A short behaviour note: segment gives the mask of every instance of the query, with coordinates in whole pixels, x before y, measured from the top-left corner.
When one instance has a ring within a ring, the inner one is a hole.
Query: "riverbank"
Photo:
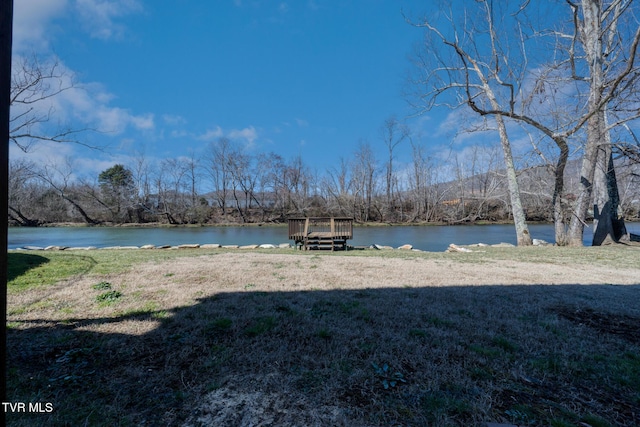
[[[82,247],[93,247],[136,246],[153,245],[157,247],[187,244],[251,245],[268,244],[278,245],[287,242],[294,244],[289,239],[287,226],[268,226],[236,227],[164,227],[160,228],[110,227],[55,227],[33,228],[10,228],[8,238],[9,249],[31,246],[44,248],[51,246]],[[515,234],[512,225],[494,225],[472,226],[430,226],[426,227],[412,226],[354,227],[353,238],[346,243],[355,247],[368,247],[375,244],[389,246],[396,248],[407,244],[424,251],[445,251],[450,243],[465,245],[481,242],[489,244],[508,243],[515,244]],[[530,225],[530,231],[533,238],[552,242],[554,234],[553,225]],[[589,244],[591,236],[585,232],[585,244]]]
[[[8,302],[9,401],[50,402],[55,410],[50,413],[8,414],[8,425],[58,424],[211,425],[444,425],[481,425],[485,422],[555,425],[638,425],[640,388],[640,307],[628,302],[640,299],[640,247],[615,246],[596,248],[480,248],[470,253],[435,253],[404,251],[305,252],[288,249],[258,250],[118,250],[9,253],[10,276]]]

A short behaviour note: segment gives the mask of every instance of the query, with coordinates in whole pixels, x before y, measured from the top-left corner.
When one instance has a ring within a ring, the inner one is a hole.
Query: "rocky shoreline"
[[[76,247],[62,246],[56,245],[44,247],[29,245],[11,250],[18,251],[64,251],[97,250],[168,250],[195,249],[237,249],[244,250],[267,249],[296,249],[296,246],[289,243],[271,244],[233,245],[223,245],[215,243],[208,244],[191,244],[169,245],[154,245],[148,244],[140,246],[112,246],[99,248],[94,246]],[[346,250],[397,250],[404,251],[423,252],[422,250],[414,248],[411,244],[406,244],[395,248],[391,246],[373,244],[369,246],[349,246]],[[445,252],[474,252],[471,248],[494,247],[515,247],[515,245],[508,243],[502,243],[490,245],[481,243],[470,245],[461,246],[451,243]],[[551,244],[542,240],[534,239],[533,246],[546,246]]]

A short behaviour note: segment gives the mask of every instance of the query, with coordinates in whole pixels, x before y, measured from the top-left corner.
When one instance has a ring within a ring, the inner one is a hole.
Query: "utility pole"
[[[13,0],[0,0],[0,147],[0,212],[8,213],[8,180],[9,158],[9,134],[11,75],[12,47]],[[7,401],[6,390],[7,379],[6,364],[7,357],[6,348],[7,289],[8,273],[8,255],[7,251],[8,241],[8,222],[5,216],[0,229],[0,282],[2,286],[2,297],[1,308],[3,321],[2,330],[2,345],[0,346],[2,354],[1,384],[3,389],[2,398],[3,402]],[[6,416],[4,410],[1,417],[2,421],[6,421]]]

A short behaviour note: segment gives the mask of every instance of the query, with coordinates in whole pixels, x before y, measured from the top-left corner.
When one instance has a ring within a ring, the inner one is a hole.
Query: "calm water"
[[[264,226],[258,227],[139,228],[69,227],[55,227],[33,228],[10,227],[8,234],[8,248],[13,249],[26,246],[36,246],[45,247],[50,245],[73,246],[85,247],[90,246],[100,247],[117,246],[166,245],[218,243],[224,245],[241,245],[271,243],[276,244],[287,242],[287,227]],[[402,226],[380,227],[355,227],[353,240],[349,241],[350,245],[362,246],[374,244],[388,245],[395,247],[405,244],[412,244],[415,248],[430,251],[444,251],[450,243],[463,244],[483,243],[492,244],[503,242],[516,244],[513,225],[470,225],[468,226]],[[550,242],[554,241],[553,225],[529,225],[532,237]],[[640,223],[631,223],[626,225],[629,231],[640,235]],[[591,229],[586,229],[585,234],[585,244],[591,244]]]

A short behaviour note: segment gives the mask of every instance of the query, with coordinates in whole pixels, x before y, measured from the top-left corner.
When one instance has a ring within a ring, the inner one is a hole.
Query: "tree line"
[[[130,164],[115,164],[90,179],[72,180],[74,168],[71,162],[61,165],[39,165],[23,160],[11,162],[9,180],[9,220],[11,225],[34,226],[54,223],[117,224],[132,223],[215,224],[280,223],[291,217],[310,216],[334,216],[353,217],[357,222],[416,223],[438,223],[453,224],[483,221],[513,221],[513,213],[504,166],[499,152],[495,147],[475,146],[464,155],[454,153],[447,162],[429,157],[426,144],[416,144],[407,137],[412,153],[410,162],[394,168],[391,156],[382,161],[376,158],[372,145],[362,141],[350,156],[326,171],[317,171],[298,156],[288,160],[273,152],[253,154],[245,152],[239,144],[223,137],[210,145],[205,156],[172,158],[153,163],[141,155],[133,158]],[[547,165],[535,165],[517,171],[527,221],[553,221],[553,170]],[[625,158],[619,158],[620,212],[630,219],[638,219],[640,214],[640,165]],[[571,161],[568,168],[577,178],[579,161]],[[579,192],[578,179],[572,179],[567,186]],[[576,200],[575,194],[567,193],[566,198]]]

